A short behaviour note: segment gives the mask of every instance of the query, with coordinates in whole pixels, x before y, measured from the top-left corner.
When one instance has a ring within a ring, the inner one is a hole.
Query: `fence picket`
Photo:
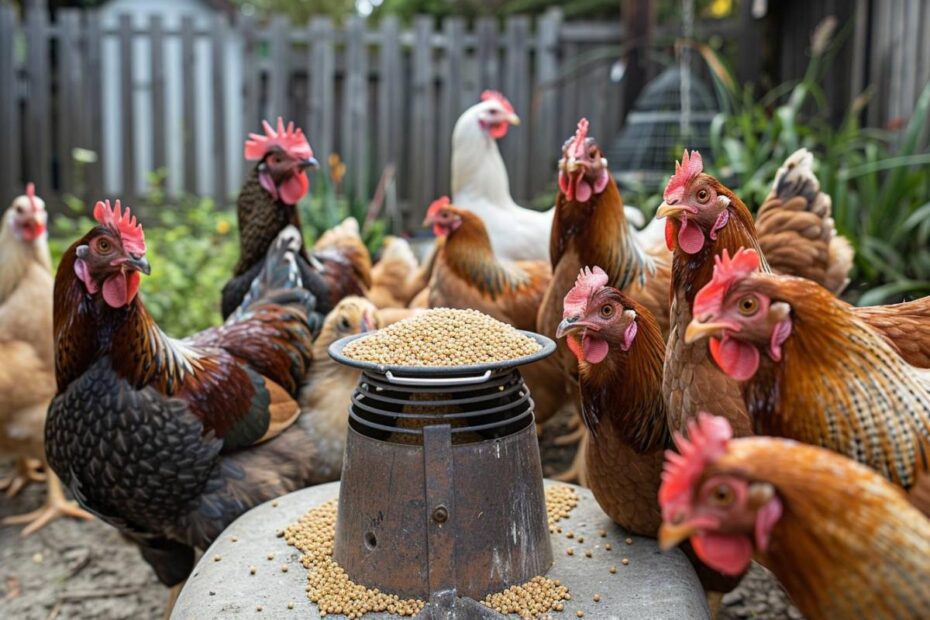
[[[29,104],[25,107],[26,117],[24,143],[31,147],[27,150],[25,160],[26,164],[25,177],[35,183],[37,192],[51,194],[51,168],[52,162],[51,143],[49,59],[48,15],[44,5],[31,4],[25,19],[28,47],[27,56],[28,100]]]
[[[311,65],[310,116],[308,122],[310,133],[309,139],[324,166],[328,166],[326,160],[335,148],[335,110],[334,106],[335,84],[335,56],[332,37],[332,21],[327,16],[313,19],[311,26],[314,34],[311,43]]]
[[[88,11],[85,15],[85,35],[84,39],[85,59],[82,100],[86,102],[87,115],[83,124],[87,128],[88,138],[86,145],[94,154],[93,160],[85,165],[87,180],[87,190],[90,201],[94,201],[103,197],[103,161],[102,152],[103,144],[102,99],[99,95],[102,91],[102,36],[98,11]]]
[[[367,47],[364,42],[364,21],[359,17],[353,17],[348,22],[346,28],[346,47],[345,64],[346,68],[345,93],[342,103],[344,155],[349,179],[346,187],[351,189],[355,195],[363,199],[368,197],[368,170],[367,101]]]
[[[185,192],[194,193],[198,192],[196,169],[197,155],[196,147],[197,139],[195,107],[195,70],[196,56],[194,48],[194,22],[192,16],[184,16],[181,23],[182,97],[184,182],[183,187]]]
[[[17,18],[15,10],[11,5],[2,4],[0,8],[0,84],[6,84],[5,88],[0,89],[0,127],[10,128],[4,133],[7,137],[5,146],[0,151],[0,208],[4,208],[14,196],[18,195],[21,182],[20,164],[21,160],[19,142],[20,128],[17,99],[19,90],[15,64],[15,32],[17,28]]]
[[[513,16],[506,21],[506,78],[507,90],[504,94],[511,102],[518,113],[530,118],[530,94],[528,45],[530,21],[526,16]],[[503,155],[509,163],[508,170],[510,178],[511,192],[515,199],[525,199],[530,197],[529,184],[529,131],[527,127],[522,127],[510,133],[501,145]]]
[[[130,15],[120,15],[119,20],[120,114],[120,132],[121,138],[120,163],[122,170],[122,194],[127,200],[135,196],[137,187],[135,150],[136,144],[134,137],[135,131],[133,63],[132,19]]]
[[[499,89],[499,48],[497,24],[495,18],[480,18],[477,22],[477,35],[478,47],[476,56],[478,83],[479,92],[488,89]]]
[[[57,105],[57,119],[56,146],[59,175],[58,188],[70,188],[75,187],[74,167],[71,152],[76,140],[80,125],[78,111],[80,99],[78,88],[80,55],[79,40],[80,12],[73,9],[64,9],[59,13],[58,20],[60,35],[58,39],[58,55],[61,63],[58,76]]]
[[[271,50],[271,61],[268,78],[269,86],[269,108],[264,116],[271,122],[279,116],[288,118],[287,101],[287,92],[290,72],[289,53],[290,43],[288,35],[289,29],[288,19],[284,16],[278,15],[272,18],[269,33],[269,42]]]
[[[438,149],[437,194],[446,194],[450,192],[451,134],[456,120],[464,109],[463,88],[464,42],[465,24],[462,18],[448,18],[443,25],[446,44],[445,53],[445,68],[440,74],[443,79],[442,106],[440,112],[440,127],[447,129],[438,133]]]
[[[211,43],[212,105],[211,113],[213,124],[212,138],[213,136],[212,153],[214,165],[214,187],[213,192],[215,203],[219,206],[225,206],[229,196],[227,186],[226,112],[226,84],[225,67],[227,32],[228,27],[226,17],[220,14],[213,19]]]
[[[531,151],[533,155],[533,171],[549,171],[557,157],[557,149],[562,145],[558,131],[558,88],[555,82],[558,75],[558,34],[562,19],[561,11],[555,9],[547,12],[538,22],[536,56],[536,83],[533,94],[533,107],[538,106],[538,113],[528,116],[529,126],[536,128],[531,135]]]
[[[167,164],[167,135],[165,87],[164,43],[163,24],[162,17],[158,15],[152,15],[149,24],[151,34],[150,61],[150,80],[152,143],[152,164],[155,170],[164,169]]]
[[[243,93],[243,131],[247,133],[260,131],[259,102],[259,88],[258,71],[256,58],[257,38],[255,27],[255,19],[251,16],[240,16],[238,27],[242,39]],[[243,170],[243,178],[247,177],[252,171],[252,165],[244,165]],[[246,136],[240,136],[239,140],[244,140]]]
[[[376,171],[378,175],[390,164],[397,165],[401,160],[401,127],[403,123],[402,99],[404,90],[404,77],[402,71],[402,62],[399,38],[400,22],[396,16],[387,16],[382,20],[379,33],[382,43],[380,51],[379,66],[380,77],[379,84],[378,129],[378,165]]]
[[[412,142],[410,146],[409,172],[416,172],[409,192],[412,203],[407,215],[408,226],[418,226],[417,219],[422,216],[429,201],[435,197],[435,160],[434,137],[435,139],[432,70],[432,52],[431,39],[433,28],[433,17],[420,16],[414,20],[414,30],[412,100],[412,115],[411,124]]]

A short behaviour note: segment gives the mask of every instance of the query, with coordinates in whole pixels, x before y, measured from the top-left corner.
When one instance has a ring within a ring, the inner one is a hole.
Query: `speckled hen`
[[[149,273],[143,229],[127,211],[100,201],[93,212],[98,224],[64,253],[55,281],[54,324],[58,389],[48,416],[46,439],[47,460],[81,504],[134,540],[163,583],[172,587],[186,579],[193,566],[195,548],[206,548],[229,523],[252,506],[319,481],[311,433],[306,430],[297,400],[312,360],[312,336],[307,316],[313,309],[313,296],[302,287],[296,263],[301,237],[292,227],[285,228],[271,247],[263,269],[246,294],[244,302],[225,324],[177,341],[160,331],[139,297],[140,273]]]

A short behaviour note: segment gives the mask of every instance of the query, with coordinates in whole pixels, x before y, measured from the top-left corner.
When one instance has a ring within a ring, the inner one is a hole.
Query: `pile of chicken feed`
[[[542,348],[539,343],[510,326],[476,310],[436,308],[396,323],[373,334],[353,341],[345,347],[342,354],[351,359],[385,365],[420,367],[441,367],[485,364],[520,358],[536,353]]]

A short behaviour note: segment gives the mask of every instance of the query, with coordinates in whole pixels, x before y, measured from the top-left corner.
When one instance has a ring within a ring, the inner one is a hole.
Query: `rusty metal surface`
[[[427,533],[427,563],[429,592],[434,593],[445,591],[455,592],[456,584],[455,559],[455,542],[454,533],[458,527],[453,492],[454,479],[451,428],[448,424],[426,426],[423,430],[423,464],[425,475],[424,495],[426,499],[424,527]]]
[[[454,584],[459,595],[477,599],[545,573],[552,561],[537,440],[533,423],[514,434],[496,439],[451,446],[454,481],[446,524],[440,530],[437,545],[450,538],[453,543]],[[438,506],[429,502],[424,489],[443,486],[435,481],[427,482],[423,446],[392,443],[369,438],[350,427],[341,489],[333,557],[357,582],[406,597],[430,598],[430,523]],[[446,468],[429,466],[430,475],[442,475]],[[446,572],[442,578],[436,577],[437,584],[449,578]],[[444,562],[444,550],[435,557]]]

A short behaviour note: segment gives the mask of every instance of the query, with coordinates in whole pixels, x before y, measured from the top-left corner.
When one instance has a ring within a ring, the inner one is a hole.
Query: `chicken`
[[[237,201],[237,212],[240,240],[240,257],[233,270],[233,276],[223,288],[221,305],[224,318],[232,314],[241,303],[252,283],[262,270],[267,251],[278,235],[286,226],[292,225],[300,232],[300,222],[297,204],[310,188],[305,168],[318,166],[310,146],[301,129],[295,129],[292,122],[285,127],[282,119],[278,118],[276,131],[268,122],[263,123],[265,135],[251,134],[244,147],[245,159],[258,162],[242,188]],[[311,261],[302,243],[298,258],[303,286],[317,298],[317,308],[314,320],[318,325],[333,306],[328,283],[319,273],[323,267],[318,261]]]
[[[788,157],[776,173],[771,192],[757,212],[755,223],[760,247],[773,272],[794,275],[814,280],[838,296],[849,284],[849,273],[853,267],[854,250],[847,239],[837,234],[832,216],[832,202],[830,196],[821,191],[819,181],[813,172],[813,155],[803,147]]]
[[[430,226],[439,240],[435,262],[429,286],[429,304],[431,308],[443,307],[478,310],[519,329],[534,331],[537,311],[551,279],[550,265],[545,261],[500,261],[495,257],[485,225],[475,213],[452,206],[448,197],[441,197],[430,205],[423,226]],[[567,401],[567,383],[555,361],[550,358],[525,366],[521,370],[534,397],[536,422],[540,425],[553,416]]]
[[[563,318],[556,333],[558,338],[563,338],[578,360],[582,418],[589,431],[589,439],[584,450],[586,481],[599,504],[613,521],[639,535],[655,537],[662,518],[656,500],[665,449],[671,445],[664,403],[661,397],[662,369],[665,345],[655,318],[650,312],[617,289],[607,285],[609,275],[598,267],[580,271],[574,286],[564,298]]]
[[[537,331],[553,339],[562,318],[562,301],[574,284],[576,276],[583,266],[598,265],[607,273],[609,285],[622,291],[648,309],[656,317],[663,334],[667,327],[669,277],[669,253],[663,246],[645,246],[642,239],[627,223],[619,190],[595,139],[587,135],[588,123],[586,119],[580,119],[576,133],[563,146],[559,177],[560,190],[556,200],[554,223],[550,238],[550,258],[553,271],[553,278],[540,306],[537,318]],[[577,393],[577,361],[566,345],[561,341],[553,358],[557,360],[574,391],[571,402],[580,403]],[[580,461],[564,476],[569,478],[579,473]]]
[[[44,463],[44,427],[48,406],[55,392],[54,359],[52,331],[52,279],[46,230],[47,218],[44,201],[35,195],[34,186],[29,183],[25,195],[17,197],[4,214],[0,231],[0,359],[4,360],[0,368],[0,455],[16,457],[17,461],[16,473],[2,484],[8,496],[14,496],[29,482],[41,479],[31,462]],[[39,510],[3,519],[5,524],[26,524],[22,535],[28,535],[61,516],[92,518],[65,498],[60,482],[53,472],[46,475],[48,486],[45,504]]]
[[[62,257],[55,281],[54,316],[57,390],[45,424],[48,462],[83,506],[136,542],[161,581],[176,592],[193,568],[195,548],[204,549],[237,517],[255,505],[300,488],[334,478],[321,464],[313,433],[305,427],[313,414],[302,415],[297,401],[312,361],[312,330],[307,317],[313,310],[314,296],[302,288],[298,263],[302,237],[294,227],[286,227],[270,247],[262,269],[238,308],[226,323],[183,340],[171,339],[157,327],[138,294],[141,273],[149,273],[143,227],[117,202],[115,208],[98,201],[93,212],[98,225],[69,247]]]
[[[386,236],[380,259],[373,267],[371,273],[372,284],[367,296],[378,308],[406,308],[417,294],[428,286],[430,274],[425,266],[421,268],[408,242],[403,238],[392,236]]]
[[[575,285],[564,299],[564,316],[556,335],[564,339],[578,360],[583,420],[589,432],[585,448],[585,479],[599,505],[612,520],[637,535],[655,537],[662,520],[657,500],[665,449],[672,446],[664,401],[661,395],[663,362],[665,347],[657,322],[650,312],[615,288],[607,286],[608,275],[598,267],[580,271]],[[691,549],[686,548],[704,587],[709,592],[726,592],[736,586],[739,580],[724,576],[697,561]],[[710,597],[713,604],[719,597]]]
[[[811,280],[758,272],[762,260],[754,250],[741,250],[731,259],[726,251],[716,261],[713,279],[694,297],[694,318],[686,330],[685,341],[691,344],[709,337],[709,353],[721,370],[734,380],[742,383],[742,394],[756,433],[781,436],[828,448],[868,466],[907,490],[916,489],[917,500],[930,498],[930,374],[907,363],[875,329],[863,321],[851,307]],[[930,502],[917,506],[930,516]]]
[[[761,250],[761,245],[770,243],[759,239],[752,216],[743,202],[715,178],[703,172],[703,163],[699,152],[685,152],[664,192],[664,202],[657,212],[657,217],[667,217],[666,238],[669,247],[674,249],[672,272],[672,318],[665,363],[663,389],[673,430],[683,429],[687,420],[703,410],[712,410],[728,419],[738,437],[749,434],[752,426],[737,383],[719,371],[702,343],[686,343],[683,336],[692,318],[692,304],[696,293],[711,280],[715,257],[726,250],[732,255],[743,246],[760,252],[762,271],[772,271]],[[817,180],[802,180],[809,172],[809,166],[792,164],[796,157],[803,162],[806,158],[795,153],[783,167],[773,186],[773,195],[762,210],[775,209],[775,200],[780,201],[801,222],[807,222],[808,236],[792,235],[789,242],[799,258],[791,262],[781,253],[778,257],[779,265],[800,267],[808,277],[821,277],[843,270],[828,262],[836,235],[824,231],[832,226],[828,211],[823,208],[828,199],[822,196],[814,200],[820,207],[794,212],[800,200],[789,196],[795,189],[801,197],[811,195]],[[905,354],[911,364],[930,360],[930,338],[912,334],[909,338],[895,328],[881,333]],[[921,308],[913,303],[871,314],[877,319],[876,326],[897,311],[911,319],[919,319]],[[826,219],[816,225],[811,224],[810,214],[815,211]],[[831,276],[823,281],[841,287],[840,278]],[[842,251],[831,254],[842,259]],[[914,339],[923,339],[926,343],[915,343]]]
[[[733,431],[725,418],[702,415],[690,424],[687,441],[680,435],[674,437],[681,455],[669,451],[659,498],[664,521],[660,533],[660,543],[665,549],[689,537],[701,560],[731,575],[745,570],[753,556],[771,570],[808,620],[830,620],[838,618],[925,619],[930,602],[930,521],[909,505],[902,492],[869,469],[825,449],[766,436],[731,440]]]
[[[453,129],[452,142],[451,180],[452,202],[460,208],[474,212],[486,224],[495,255],[502,260],[549,260],[547,247],[540,240],[549,238],[553,222],[554,209],[543,212],[521,207],[511,197],[508,174],[496,141],[506,136],[510,126],[521,123],[511,104],[500,92],[486,91],[481,94],[481,101],[467,109],[458,119]],[[630,208],[627,212],[627,218],[641,225],[642,214],[636,209]]]
[[[328,286],[330,294],[329,302],[335,304],[344,297],[365,295],[372,284],[371,274],[372,266],[371,255],[361,237],[358,222],[352,217],[348,217],[340,224],[324,232],[314,245],[311,256],[322,265],[321,273]]]
[[[320,462],[318,466],[319,473],[335,481],[341,474],[348,424],[347,408],[361,371],[338,363],[329,356],[328,351],[330,345],[341,338],[381,328],[377,316],[377,308],[369,301],[360,297],[346,297],[327,315],[320,333],[313,345],[313,364],[300,396],[301,411],[306,412],[304,427],[313,436]]]

